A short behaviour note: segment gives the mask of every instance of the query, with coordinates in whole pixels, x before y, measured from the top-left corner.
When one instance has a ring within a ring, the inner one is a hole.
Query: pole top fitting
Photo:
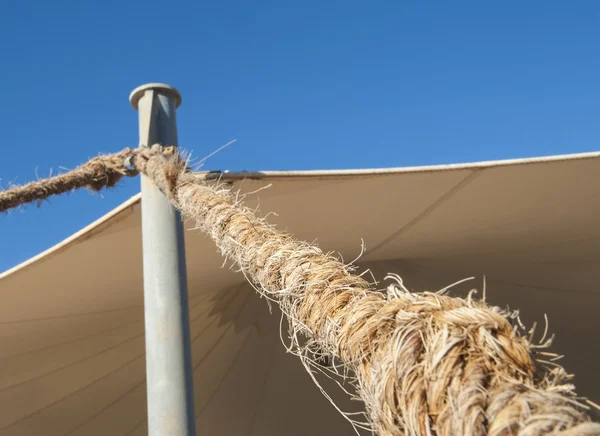
[[[130,102],[134,109],[138,110],[138,105],[139,101],[144,95],[146,90],[154,90],[158,93],[167,95],[173,98],[175,102],[175,108],[179,107],[181,103],[181,95],[178,90],[171,86],[165,84],[159,83],[147,83],[149,84],[142,85],[134,89],[131,93],[129,98]]]

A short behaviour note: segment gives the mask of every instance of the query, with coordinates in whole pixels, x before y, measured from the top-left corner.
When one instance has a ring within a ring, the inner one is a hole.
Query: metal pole
[[[141,176],[143,261],[145,324],[148,430],[150,436],[195,436],[195,424],[189,324],[189,317],[183,227],[179,212],[174,209],[168,200],[150,180]],[[177,146],[176,109],[181,102],[181,97],[177,90],[167,85],[152,83],[137,88],[130,94],[130,102],[139,114],[139,133],[141,146],[150,146],[156,143]]]

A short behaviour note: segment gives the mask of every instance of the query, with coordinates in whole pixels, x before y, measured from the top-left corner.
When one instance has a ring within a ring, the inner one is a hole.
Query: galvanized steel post
[[[179,212],[174,209],[168,200],[150,180],[142,175],[142,227],[146,357],[148,428],[149,436],[195,436],[195,424],[189,324],[189,317],[183,227]],[[139,133],[141,146],[150,146],[156,143],[163,145],[178,145],[176,122],[176,109],[181,102],[181,97],[177,90],[165,84],[147,84],[137,88],[130,94],[130,102],[139,114]]]

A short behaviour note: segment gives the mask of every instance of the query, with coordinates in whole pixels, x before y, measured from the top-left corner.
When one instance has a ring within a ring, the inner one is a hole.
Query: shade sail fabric
[[[381,280],[387,272],[400,273],[409,289],[436,290],[466,277],[475,276],[476,280],[459,285],[453,292],[460,296],[475,286],[480,289],[485,275],[488,300],[497,305],[520,309],[524,323],[539,322],[537,337],[542,339],[545,312],[556,339],[553,350],[566,355],[563,365],[574,374],[579,393],[600,402],[600,383],[597,379],[600,331],[598,324],[600,260],[600,153],[549,158],[438,167],[353,171],[222,174],[222,178],[248,194],[245,203],[265,213],[276,212],[267,219],[301,239],[315,241],[326,251],[338,251],[348,263],[360,255],[363,240],[367,250],[356,263]],[[140,197],[136,196],[62,243],[0,276],[0,435],[146,435],[146,416]],[[216,435],[354,435],[352,427],[318,391],[296,357],[286,354],[279,335],[280,316],[246,284],[243,277],[225,266],[211,241],[187,223],[186,242],[193,362],[198,433]],[[354,411],[357,405],[334,393],[340,408]]]

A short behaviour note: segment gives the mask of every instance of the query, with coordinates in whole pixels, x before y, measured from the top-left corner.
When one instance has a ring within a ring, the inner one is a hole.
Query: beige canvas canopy
[[[549,316],[551,333],[557,334],[553,350],[566,355],[562,364],[574,374],[578,392],[596,402],[600,400],[597,309],[599,304],[600,214],[600,152],[539,159],[448,166],[356,171],[308,172],[225,173],[222,178],[248,194],[246,204],[259,206],[261,213],[275,212],[267,219],[301,239],[316,241],[325,250],[340,252],[347,263],[359,256],[363,240],[367,249],[356,263],[381,281],[388,272],[399,274],[413,291],[436,290],[472,275],[476,279],[457,286],[452,292],[463,294],[473,288],[482,289],[484,274],[489,302],[520,309],[524,323],[539,322],[536,337],[542,338],[545,313]],[[145,372],[140,199],[137,195],[91,225],[47,251],[0,275],[0,435],[146,435]],[[354,435],[352,427],[321,394],[296,357],[285,353],[285,327],[280,339],[280,316],[244,282],[244,277],[226,267],[211,241],[187,223],[186,242],[196,411],[199,434],[224,435]],[[334,389],[332,394],[340,408],[354,411],[357,406]]]

